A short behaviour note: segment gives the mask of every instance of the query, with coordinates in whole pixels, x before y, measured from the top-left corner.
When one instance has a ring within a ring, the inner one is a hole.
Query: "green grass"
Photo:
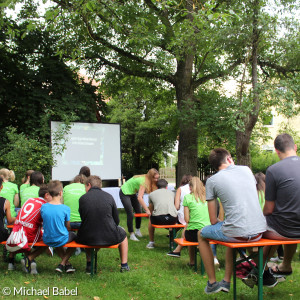
[[[189,262],[187,249],[183,249],[181,259],[165,256],[169,250],[168,245],[167,231],[163,229],[157,229],[155,234],[156,248],[151,250],[146,248],[148,241],[147,220],[143,217],[142,226],[142,232],[144,236],[139,242],[133,242],[129,240],[129,264],[132,271],[125,273],[120,273],[120,262],[118,249],[101,249],[98,254],[98,273],[92,277],[85,274],[86,259],[84,253],[76,257],[74,255],[70,260],[77,270],[75,274],[67,274],[57,275],[54,270],[59,262],[58,256],[50,257],[43,255],[37,258],[39,275],[35,276],[28,275],[22,272],[20,264],[17,264],[17,271],[7,272],[7,263],[1,261],[1,271],[0,299],[7,299],[13,296],[4,296],[2,290],[6,287],[18,290],[23,287],[28,290],[32,288],[37,290],[50,288],[48,299],[145,299],[153,300],[162,299],[233,299],[233,291],[228,294],[220,293],[209,296],[203,292],[207,281],[206,275],[201,276],[200,271],[196,272],[185,265]],[[300,277],[299,266],[299,254],[296,253],[293,264],[293,274],[284,282],[279,284],[273,289],[264,288],[264,299],[300,299],[299,281]],[[257,287],[250,289],[238,279],[237,284],[237,299],[249,300],[257,298]],[[78,296],[53,296],[52,287],[72,289],[77,288]],[[217,273],[217,280],[221,280],[224,275],[224,247],[218,246],[218,257],[222,267]],[[26,296],[16,295],[13,299],[46,299],[42,296]],[[126,227],[126,218],[124,212],[120,210],[121,226]]]

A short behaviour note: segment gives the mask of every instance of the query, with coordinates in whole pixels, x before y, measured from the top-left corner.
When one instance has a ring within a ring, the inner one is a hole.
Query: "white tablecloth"
[[[107,188],[102,188],[102,190],[112,195],[116,203],[118,209],[119,208],[123,208],[123,205],[120,199],[119,194],[120,188],[118,187],[105,187]],[[148,194],[144,194],[143,198],[147,206],[148,206],[148,200],[149,196]],[[174,190],[174,186],[171,185],[167,187],[169,188],[167,189]]]

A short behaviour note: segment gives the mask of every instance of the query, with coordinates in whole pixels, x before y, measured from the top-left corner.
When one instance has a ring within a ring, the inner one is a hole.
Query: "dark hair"
[[[80,169],[79,174],[80,176],[81,174],[87,177],[91,176],[90,175],[90,168],[86,166],[84,166]]]
[[[256,185],[257,191],[261,191],[265,192],[265,174],[261,172],[254,174],[256,181]]]
[[[22,179],[22,183],[25,183],[27,181],[28,177],[32,176],[30,175],[35,171],[33,170],[27,170],[24,177]]]
[[[209,174],[211,175],[206,175],[202,181],[205,187],[207,180],[213,175]]]
[[[274,145],[275,149],[283,153],[284,153],[288,150],[290,150],[294,149],[295,144],[293,139],[289,134],[285,133],[277,136],[274,141]]]
[[[53,197],[58,196],[61,191],[63,190],[63,186],[61,182],[58,180],[51,180],[48,185],[49,194]]]
[[[157,182],[157,185],[158,189],[166,188],[168,185],[168,184],[167,180],[163,179],[159,179]]]
[[[42,173],[38,171],[34,171],[30,176],[30,185],[34,185],[33,184],[37,186],[41,186],[44,182],[44,177]]]
[[[222,148],[216,148],[211,151],[208,160],[212,167],[216,170],[218,170],[222,163],[226,163],[226,157],[229,156],[230,156],[230,154],[226,149]]]
[[[3,177],[0,176],[0,189],[3,183]]]
[[[80,183],[85,184],[85,183],[87,179],[85,175],[81,174],[76,176],[75,176],[72,182],[73,183]]]
[[[43,184],[40,186],[39,193],[39,197],[40,197],[44,198],[46,193],[49,193],[48,185],[47,184]]]
[[[95,187],[102,188],[102,181],[100,177],[98,176],[92,175],[88,177],[85,184],[87,184],[85,185],[91,184],[91,187]]]
[[[179,186],[182,186],[188,184],[192,178],[192,175],[190,175],[184,174],[182,178]]]

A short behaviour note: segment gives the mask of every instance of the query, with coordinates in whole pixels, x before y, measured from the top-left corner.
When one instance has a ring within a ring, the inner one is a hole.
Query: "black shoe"
[[[73,273],[77,270],[70,264],[66,265],[65,266],[65,272],[68,273]]]
[[[56,269],[55,270],[60,273],[63,273],[65,269],[65,266],[64,266],[60,264],[56,267]]]
[[[180,258],[181,253],[179,252],[174,252],[172,251],[166,254],[169,256]]]
[[[31,271],[31,263],[29,259],[25,256],[22,260],[21,258],[21,263],[23,271],[26,273],[30,273]]]
[[[130,271],[130,269],[128,265],[124,267],[121,267],[120,271],[121,273],[125,272]]]
[[[265,270],[263,274],[263,285],[271,288],[276,286],[278,283],[277,279],[274,276],[270,271],[269,269],[267,270]]]

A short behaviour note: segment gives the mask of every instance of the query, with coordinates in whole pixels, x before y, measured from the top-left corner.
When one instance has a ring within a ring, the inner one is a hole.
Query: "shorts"
[[[238,238],[240,237],[229,237],[223,234],[222,227],[222,226],[224,222],[219,222],[213,225],[205,226],[201,231],[200,235],[204,238],[216,240],[226,242],[234,242],[238,243],[245,242],[252,242],[260,240],[262,236],[262,234],[256,234],[246,237]]]
[[[193,229],[195,230],[186,230],[185,233],[185,239],[190,242],[198,242],[198,234],[199,230],[197,229]]]
[[[81,225],[81,222],[70,222],[70,227],[73,229],[79,229]]]
[[[266,230],[263,234],[263,238],[278,240],[299,240],[299,238],[291,238],[285,237],[281,235],[271,227],[268,225],[267,224],[267,228]]]
[[[177,223],[178,219],[177,217],[174,217],[169,214],[165,215],[152,216],[150,217],[151,223],[151,224],[156,225],[173,225]]]

